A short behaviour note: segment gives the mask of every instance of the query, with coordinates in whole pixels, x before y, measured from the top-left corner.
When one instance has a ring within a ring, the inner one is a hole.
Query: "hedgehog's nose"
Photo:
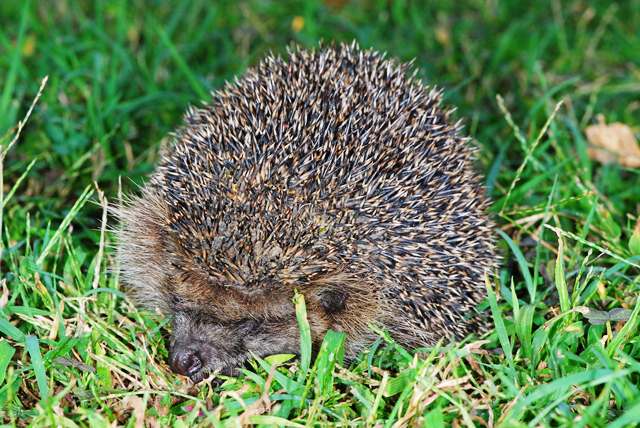
[[[173,347],[170,352],[169,359],[169,363],[172,370],[177,373],[185,376],[194,377],[203,367],[202,360],[197,352],[186,348],[176,349],[178,347]]]

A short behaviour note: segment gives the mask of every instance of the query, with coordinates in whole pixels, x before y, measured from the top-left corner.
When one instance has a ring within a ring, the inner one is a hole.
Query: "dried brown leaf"
[[[144,425],[145,417],[145,405],[144,401],[141,397],[135,396],[126,396],[122,402],[123,407],[128,410],[132,410],[132,414],[135,418],[135,428],[145,428],[145,423]]]
[[[618,122],[606,124],[601,116],[598,124],[594,125],[588,126],[585,131],[589,143],[588,154],[590,158],[604,164],[617,163],[624,167],[635,168],[640,168],[640,147],[630,127],[622,123]]]
[[[62,357],[58,357],[53,361],[57,364],[67,367],[73,367],[83,372],[95,373],[96,369],[93,367],[73,358]]]

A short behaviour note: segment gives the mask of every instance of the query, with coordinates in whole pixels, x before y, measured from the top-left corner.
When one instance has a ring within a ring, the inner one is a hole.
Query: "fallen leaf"
[[[602,311],[583,306],[579,306],[574,308],[575,311],[581,313],[591,324],[596,325],[603,324],[609,321],[627,321],[630,317],[632,311],[624,308],[615,308],[609,311]]]
[[[123,407],[126,409],[131,409],[133,415],[135,419],[135,428],[146,428],[144,423],[145,419],[145,404],[142,398],[137,396],[126,396],[122,402]]]
[[[640,168],[640,148],[630,127],[622,123],[617,122],[609,124],[605,123],[603,118],[600,115],[598,124],[588,126],[585,131],[589,143],[588,154],[590,158],[604,164],[617,163],[624,167],[635,168]]]
[[[83,372],[88,372],[93,373],[97,372],[95,368],[73,358],[59,357],[54,360],[55,363],[67,367],[73,367]]]

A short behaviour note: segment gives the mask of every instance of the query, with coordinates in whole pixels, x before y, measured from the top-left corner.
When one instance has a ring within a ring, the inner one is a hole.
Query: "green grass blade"
[[[200,82],[193,73],[190,68],[176,47],[172,42],[167,34],[160,25],[156,24],[155,27],[157,33],[162,43],[169,51],[179,70],[185,77],[194,91],[201,100],[205,100],[209,98],[208,93]]]
[[[444,418],[441,407],[438,407],[426,413],[424,423],[424,427],[437,428],[444,428],[445,426],[444,422]]]
[[[517,400],[515,404],[509,412],[504,418],[505,426],[510,426],[505,422],[518,420],[526,409],[538,401],[545,399],[551,400],[556,399],[563,395],[571,392],[574,388],[583,387],[587,385],[593,386],[603,384],[615,379],[623,377],[628,374],[628,371],[616,371],[608,369],[592,369],[562,377],[541,385],[537,387],[522,399]]]
[[[564,270],[564,245],[562,236],[558,235],[558,252],[555,265],[554,272],[555,285],[557,290],[561,310],[564,314],[570,310],[570,303],[568,290]]]
[[[293,422],[283,418],[275,416],[261,415],[254,415],[249,418],[249,422],[252,424],[263,424],[267,426],[280,427],[286,427],[303,428],[306,426],[299,423]]]
[[[4,209],[15,193],[17,189],[23,181],[27,176],[35,164],[37,160],[37,158],[31,161],[28,165],[23,173],[19,177],[8,193],[7,193],[2,201],[2,205],[0,208]]]
[[[253,357],[256,361],[261,367],[264,370],[268,373],[272,372],[275,380],[290,394],[300,394],[302,389],[302,385],[295,380],[276,370],[272,370],[272,365],[271,365],[263,359],[258,357]]]
[[[525,284],[529,294],[531,303],[535,302],[536,290],[536,286],[533,281],[529,268],[527,261],[519,247],[515,243],[506,233],[498,229],[497,232],[507,243],[509,247],[513,253],[515,257],[521,272],[525,281]]]
[[[638,334],[640,307],[640,296],[636,300],[635,306],[633,311],[623,327],[615,335],[607,347],[607,352],[609,357],[613,357],[618,350],[622,348],[623,344],[632,337]]]
[[[25,334],[7,320],[4,316],[0,315],[0,331],[7,336],[13,338],[16,342],[20,342],[20,343],[24,342],[25,338]]]
[[[608,428],[620,428],[636,426],[640,425],[640,401],[639,401],[628,409],[618,418],[608,425]]]
[[[22,48],[28,20],[31,1],[24,1],[20,21],[17,39],[12,54],[8,72],[3,79],[2,87],[3,86],[1,98],[0,99],[0,112],[3,116],[3,121],[10,117],[9,112],[9,108],[12,96],[14,92],[17,80],[17,75],[21,64],[22,52]],[[0,132],[2,132],[2,128],[9,125],[8,123],[0,123]]]
[[[508,363],[512,371],[513,369],[513,347],[509,338],[501,311],[497,303],[496,296],[488,275],[485,278],[485,283],[487,291],[488,299],[493,317],[494,323],[498,336],[498,338]]]
[[[333,388],[334,376],[333,374],[336,364],[342,364],[344,356],[344,346],[346,335],[342,332],[337,332],[330,329],[326,334],[321,345],[315,364],[316,366],[316,375],[315,379],[317,395],[324,396],[328,394]]]
[[[310,326],[307,317],[306,307],[304,297],[301,293],[296,293],[294,297],[294,302],[297,322],[300,332],[300,371],[298,375],[299,381],[302,381],[306,376],[309,370],[312,352],[312,343]]]
[[[32,367],[34,371],[40,395],[40,399],[43,400],[47,399],[49,395],[49,391],[47,379],[47,375],[39,346],[39,341],[37,337],[32,335],[27,335],[25,339],[25,347],[29,354],[31,359]]]
[[[5,378],[7,369],[12,358],[15,353],[15,348],[8,343],[5,339],[0,339],[0,387],[4,382]]]
[[[640,264],[633,262],[633,258],[626,258],[622,257],[607,249],[601,246],[588,241],[578,236],[573,233],[562,230],[550,225],[546,224],[544,226],[549,229],[553,231],[557,234],[570,238],[611,257],[627,265],[640,269]]]
[[[90,185],[88,185],[69,211],[52,237],[46,244],[36,262],[37,266],[41,266],[48,254],[60,239],[63,233],[67,228],[71,222],[93,194],[93,191]]]

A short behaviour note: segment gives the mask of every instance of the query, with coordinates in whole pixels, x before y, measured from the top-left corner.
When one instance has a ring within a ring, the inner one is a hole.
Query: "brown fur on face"
[[[211,104],[188,112],[185,126],[176,133],[173,148],[161,156],[161,163],[140,196],[132,199],[119,212],[122,222],[118,251],[123,280],[138,303],[174,316],[173,335],[170,346],[170,364],[174,370],[199,381],[211,370],[231,371],[253,354],[294,353],[298,351],[298,335],[292,298],[296,289],[304,295],[315,345],[329,328],[347,333],[346,356],[350,358],[373,341],[370,323],[387,329],[399,343],[411,347],[433,344],[443,338],[458,338],[482,328],[484,321],[474,308],[484,296],[484,275],[496,266],[492,223],[485,212],[488,206],[480,178],[473,169],[473,149],[440,105],[441,94],[406,74],[407,66],[388,60],[376,52],[342,45],[317,51],[293,50],[287,61],[270,56],[240,79],[215,93]]]

